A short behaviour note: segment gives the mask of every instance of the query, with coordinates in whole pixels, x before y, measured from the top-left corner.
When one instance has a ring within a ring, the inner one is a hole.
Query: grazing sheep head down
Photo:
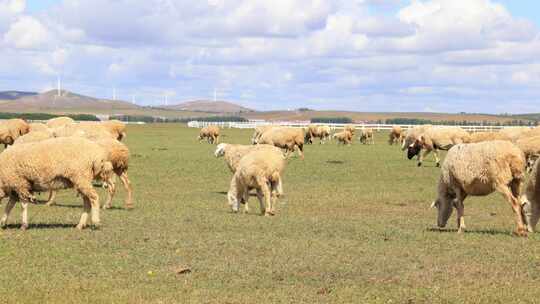
[[[419,154],[422,148],[422,143],[421,139],[419,139],[417,140],[408,146],[407,151],[407,156],[409,160],[413,158],[415,156]]]
[[[437,225],[440,228],[444,228],[446,225],[453,211],[453,204],[451,203],[451,199],[447,198],[443,199],[439,198],[437,200],[432,203],[431,207],[433,208],[437,208],[438,212]]]
[[[220,157],[224,156],[225,152],[225,148],[227,145],[226,143],[222,143],[218,145],[214,153],[215,157]]]

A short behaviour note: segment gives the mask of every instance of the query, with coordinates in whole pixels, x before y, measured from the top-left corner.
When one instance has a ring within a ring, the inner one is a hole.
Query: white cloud
[[[9,44],[17,48],[23,49],[36,48],[43,46],[49,41],[49,34],[47,30],[39,20],[30,16],[23,16],[11,25],[8,31],[4,36],[4,41]]]

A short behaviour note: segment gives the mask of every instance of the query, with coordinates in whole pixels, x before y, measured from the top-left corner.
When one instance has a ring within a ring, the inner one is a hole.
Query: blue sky
[[[540,111],[540,2],[529,0],[427,0],[415,1],[393,0],[200,0],[68,0],[0,0],[0,91],[9,89],[44,91],[55,87],[57,76],[61,77],[65,88],[80,93],[106,98],[115,90],[120,98],[150,105],[213,97],[215,90],[219,99],[232,101],[257,109],[286,109],[300,107],[365,111],[416,111],[512,113]]]

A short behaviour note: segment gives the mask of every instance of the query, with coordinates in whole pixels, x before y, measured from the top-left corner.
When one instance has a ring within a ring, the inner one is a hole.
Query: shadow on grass
[[[327,161],[326,162],[326,163],[331,164],[343,164],[346,162],[339,160],[329,160]]]
[[[222,195],[228,195],[228,192],[224,191],[216,191],[218,192],[214,192],[214,193]],[[257,196],[256,193],[252,192],[250,192],[250,197],[255,197]]]
[[[125,211],[129,211],[133,209],[134,208],[127,208],[115,206],[112,206],[112,207],[105,209],[101,208],[102,213],[103,212],[112,211],[121,211],[119,210]],[[73,209],[81,209],[84,207],[81,205],[75,205],[59,204],[55,204],[50,207],[70,208]]]
[[[467,234],[474,234],[493,235],[507,235],[509,236],[513,234],[509,231],[504,230],[486,229],[482,229],[478,230],[465,230],[464,233]],[[457,235],[457,229],[455,228],[441,228],[443,229],[435,228],[427,228],[429,229],[425,229],[430,232],[449,233],[456,233]]]
[[[75,228],[76,224],[56,223],[30,223],[29,225],[29,229],[54,229],[61,228],[65,229],[69,228],[70,229]],[[20,229],[21,225],[22,224],[9,224],[3,229]]]

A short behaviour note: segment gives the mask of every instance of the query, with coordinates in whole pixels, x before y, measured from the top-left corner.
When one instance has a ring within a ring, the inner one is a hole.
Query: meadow
[[[101,229],[79,231],[74,229],[82,210],[82,201],[71,191],[62,191],[54,207],[38,205],[29,207],[30,230],[20,232],[20,206],[12,212],[8,228],[0,231],[0,303],[538,303],[540,296],[540,232],[521,239],[512,235],[515,225],[510,206],[497,194],[482,198],[471,197],[465,201],[467,233],[456,234],[454,215],[445,230],[435,229],[436,210],[428,208],[436,195],[436,184],[439,173],[430,155],[422,168],[416,168],[416,162],[407,160],[399,147],[387,145],[385,133],[377,133],[375,146],[363,146],[356,141],[352,147],[337,146],[335,142],[306,146],[304,162],[295,156],[290,159],[283,179],[285,195],[278,203],[277,216],[260,217],[257,199],[251,197],[251,214],[231,214],[226,197],[231,175],[223,160],[213,157],[215,146],[196,142],[198,131],[178,124],[129,125],[126,142],[131,149],[130,178],[134,187],[135,210],[126,210],[123,206],[124,190],[120,187],[112,210],[101,211]],[[252,130],[224,129],[222,141],[248,144]]]

